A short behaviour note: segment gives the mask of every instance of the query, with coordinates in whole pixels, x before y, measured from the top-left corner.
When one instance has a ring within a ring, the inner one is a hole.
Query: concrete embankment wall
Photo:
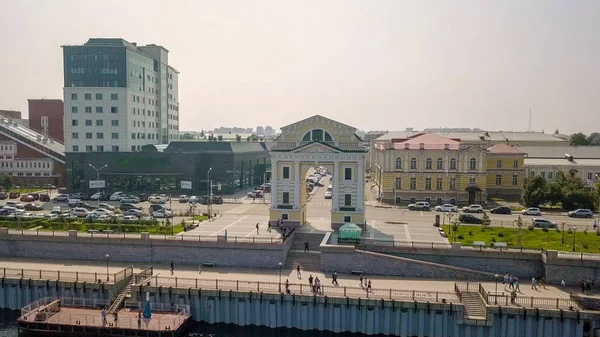
[[[96,260],[107,252],[111,251],[111,260],[117,261],[139,263],[168,263],[175,261],[180,264],[198,265],[199,263],[212,262],[224,267],[270,268],[285,260],[293,239],[293,235],[284,243],[238,243],[227,241],[192,241],[176,239],[134,238],[79,237],[75,235],[67,236],[49,236],[17,235],[9,234],[5,231],[0,233],[0,256],[11,257],[62,259],[66,257],[82,260]]]

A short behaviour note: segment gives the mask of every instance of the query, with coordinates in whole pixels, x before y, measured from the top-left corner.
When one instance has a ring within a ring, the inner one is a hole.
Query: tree
[[[589,141],[589,139],[582,133],[581,132],[571,135],[570,142],[571,145],[576,146],[585,146],[590,144]]]
[[[6,174],[2,173],[0,175],[0,186],[6,190],[8,190],[12,187],[13,183],[12,181],[12,177]]]
[[[193,140],[194,138],[195,137],[191,134],[189,133],[185,133],[181,135],[180,134],[180,139],[185,140]]]
[[[598,132],[592,132],[588,138],[589,145],[600,145],[600,133]]]
[[[580,208],[593,208],[593,193],[588,189],[583,181],[580,177],[567,175],[560,171],[557,175],[556,183],[560,186],[561,191],[562,203],[563,208],[570,210]]]
[[[561,203],[563,199],[563,193],[561,185],[556,181],[553,182],[549,183],[548,182],[547,187],[546,196],[547,200],[550,204],[551,205],[555,205]]]
[[[199,134],[200,138],[204,138],[205,136],[205,134],[203,130],[201,130],[200,135]]]
[[[223,136],[222,135],[218,135],[217,139],[218,137],[218,141],[222,141],[223,140]]]
[[[524,191],[522,196],[522,200],[526,207],[537,207],[547,201],[546,180],[539,175],[530,179],[526,182]]]
[[[237,143],[241,142],[241,136],[238,134],[236,134],[236,142],[239,142]]]
[[[213,141],[214,137],[212,134],[209,134],[208,136],[208,140],[211,141]]]

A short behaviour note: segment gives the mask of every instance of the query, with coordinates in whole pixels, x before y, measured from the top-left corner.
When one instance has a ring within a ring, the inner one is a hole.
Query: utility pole
[[[96,180],[99,181],[99,171],[107,167],[108,166],[107,164],[99,168],[97,168],[93,165],[90,162],[89,166],[95,170],[96,170],[97,174],[97,176]],[[99,205],[99,200],[100,202],[99,193],[100,188],[98,186],[97,191],[97,208]]]
[[[212,167],[210,167],[207,172],[207,213],[209,220],[211,217],[210,207],[212,199],[211,194],[212,184],[210,180],[210,173],[212,169]]]

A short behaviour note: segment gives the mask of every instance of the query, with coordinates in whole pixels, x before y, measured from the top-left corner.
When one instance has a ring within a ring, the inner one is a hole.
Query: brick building
[[[29,113],[29,127],[38,132],[44,134],[45,128],[47,128],[47,135],[51,138],[60,142],[60,143],[64,143],[64,102],[60,99],[28,99]]]
[[[23,118],[22,117],[21,111],[11,110],[0,110],[0,116],[7,118],[19,119]]]

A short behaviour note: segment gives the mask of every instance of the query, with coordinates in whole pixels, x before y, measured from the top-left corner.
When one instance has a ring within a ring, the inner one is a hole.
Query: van
[[[332,186],[330,183],[327,188],[328,193],[329,192],[332,192]]]

